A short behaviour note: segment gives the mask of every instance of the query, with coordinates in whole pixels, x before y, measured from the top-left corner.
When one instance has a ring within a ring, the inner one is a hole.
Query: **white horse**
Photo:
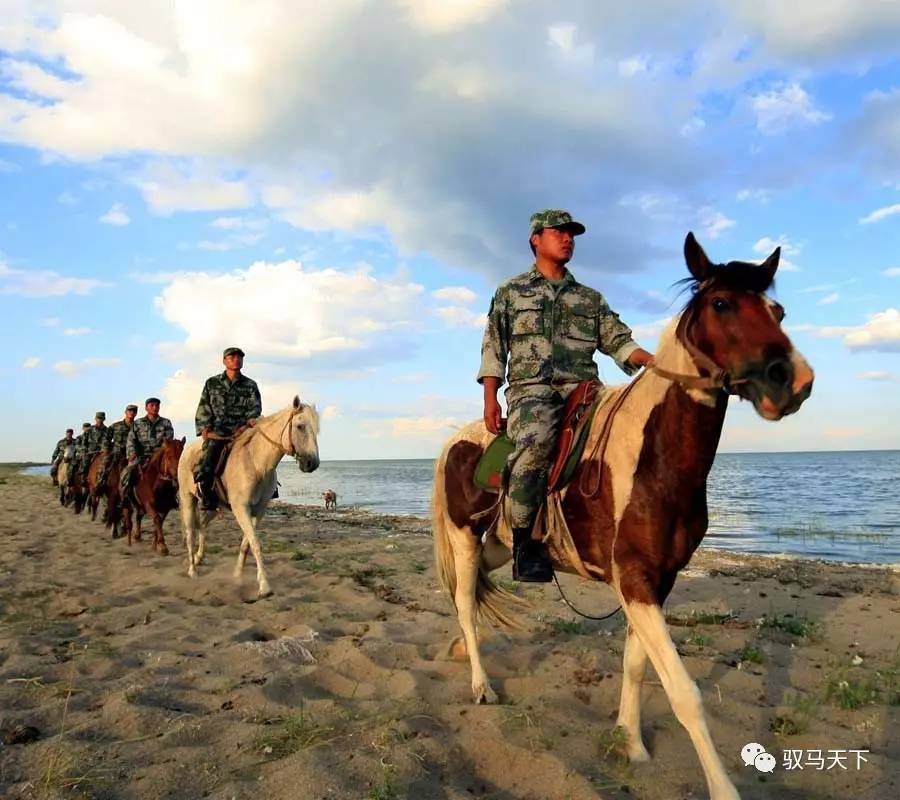
[[[263,563],[261,548],[256,529],[277,487],[276,467],[285,454],[293,456],[302,472],[313,472],[319,465],[317,438],[319,421],[315,406],[303,404],[296,395],[292,405],[272,415],[260,417],[254,426],[239,434],[230,454],[222,477],[231,510],[243,534],[234,575],[240,579],[248,550],[252,550],[257,566],[258,596],[265,597],[272,594]],[[204,557],[205,529],[217,512],[199,511],[194,471],[199,461],[203,442],[197,439],[184,449],[178,468],[179,502],[188,559],[188,576],[195,577]],[[199,533],[197,552],[193,552],[193,537],[195,530]]]
[[[70,479],[75,452],[75,445],[72,443],[65,446],[57,471],[57,480],[60,493],[59,497],[61,505],[66,505]]]

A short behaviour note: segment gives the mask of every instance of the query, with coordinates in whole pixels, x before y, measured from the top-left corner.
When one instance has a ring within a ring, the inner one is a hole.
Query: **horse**
[[[329,489],[322,493],[325,504],[325,510],[336,510],[337,506],[337,495],[335,491],[331,489]]]
[[[116,456],[113,452],[107,456],[112,460],[105,484],[101,489],[107,501],[106,509],[103,519],[104,526],[111,531],[111,538],[115,539],[120,538],[131,530],[133,510],[130,504],[123,502],[120,480],[121,474],[127,463],[125,456]],[[120,532],[120,523],[123,528]]]
[[[238,434],[228,458],[221,480],[227,494],[227,501],[242,532],[242,537],[234,573],[236,580],[241,577],[248,549],[252,550],[257,567],[258,598],[270,596],[272,592],[264,567],[261,548],[256,529],[275,491],[277,483],[276,467],[284,455],[293,456],[302,472],[310,473],[319,467],[317,436],[319,429],[318,415],[314,406],[303,404],[296,395],[291,405],[272,415],[260,417],[253,426]],[[193,578],[204,558],[205,529],[218,512],[200,512],[194,475],[202,450],[202,439],[187,446],[179,467],[179,503],[188,559],[188,575]],[[193,537],[195,530],[199,533],[197,551],[193,552]]]
[[[154,550],[165,557],[169,552],[164,538],[163,523],[168,513],[177,506],[177,486],[179,462],[185,445],[185,438],[164,441],[141,467],[135,481],[131,498],[133,505],[134,524],[128,526],[128,545],[141,540],[141,522],[145,515],[151,516],[154,524]]]
[[[97,513],[101,497],[101,487],[97,487],[105,462],[106,454],[102,452],[98,452],[92,458],[88,468],[86,480],[86,504],[91,513],[91,520],[96,521]]]
[[[69,493],[69,485],[72,472],[72,464],[74,457],[75,447],[74,442],[66,445],[57,470],[57,478],[59,490],[59,501],[62,506],[66,506],[71,500]]]
[[[587,444],[573,479],[558,502],[573,543],[590,575],[612,586],[628,621],[623,660],[623,678],[617,724],[624,732],[628,758],[635,763],[650,759],[640,733],[640,690],[648,657],[659,676],[674,713],[694,743],[712,800],[740,800],[709,736],[700,693],[681,660],[668,631],[662,609],[679,571],[686,566],[708,527],[706,487],[731,393],[751,402],[759,416],[774,421],[797,411],[811,392],[814,372],[780,327],[785,310],[766,295],[778,267],[780,248],[759,265],[741,262],[714,265],[690,232],[683,245],[693,296],[661,336],[654,362],[626,387],[611,388],[591,423]],[[459,430],[446,444],[436,464],[432,500],[435,563],[441,585],[453,598],[471,667],[474,702],[498,703],[479,655],[475,616],[499,626],[514,626],[513,604],[524,602],[493,584],[488,573],[510,560],[511,530],[503,514],[494,514],[497,497],[475,487],[472,473],[491,436],[480,420]],[[556,567],[576,572],[570,563]]]

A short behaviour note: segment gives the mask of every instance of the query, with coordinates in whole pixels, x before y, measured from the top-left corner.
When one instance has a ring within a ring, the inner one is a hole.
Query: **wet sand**
[[[146,540],[129,548],[99,525],[58,506],[48,479],[21,477],[7,471],[0,476],[0,734],[16,744],[0,744],[0,798],[217,798],[372,798],[614,799],[674,800],[706,797],[705,783],[690,741],[673,716],[652,668],[644,687],[643,731],[653,762],[633,767],[623,762],[614,726],[621,683],[622,615],[601,623],[581,620],[562,604],[555,586],[514,588],[533,604],[521,633],[487,632],[482,655],[502,703],[493,707],[471,705],[468,664],[448,657],[447,646],[459,632],[449,599],[436,590],[428,520],[274,504],[260,531],[274,597],[258,601],[252,556],[240,584],[231,578],[240,534],[230,515],[212,524],[206,563],[195,581],[187,577],[178,520],[172,515],[165,526],[171,556],[157,557]],[[896,570],[730,554],[702,549],[680,578],[666,607],[676,643],[701,691],[713,739],[744,800],[893,799],[900,795],[900,615],[900,584]],[[780,763],[783,750],[869,750],[862,768],[786,771]],[[591,614],[615,605],[610,589],[562,576],[570,599]],[[742,764],[739,750],[747,741],[761,742],[780,762],[768,776]]]

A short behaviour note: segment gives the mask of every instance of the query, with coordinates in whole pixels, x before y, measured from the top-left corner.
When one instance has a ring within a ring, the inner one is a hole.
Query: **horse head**
[[[290,419],[286,433],[289,439],[290,447],[285,450],[294,456],[301,470],[308,473],[314,471],[320,465],[317,438],[319,430],[319,419],[315,406],[302,403],[297,395],[293,401]]]
[[[186,437],[180,439],[166,440],[159,449],[158,475],[159,480],[177,483],[177,474],[179,461],[184,448]]]
[[[685,239],[684,251],[694,294],[684,310],[675,334],[691,356],[699,370],[713,376],[718,375],[725,388],[752,402],[758,414],[766,419],[777,420],[796,411],[811,393],[814,374],[806,360],[794,347],[781,326],[785,313],[782,306],[767,296],[779,263],[780,253],[779,247],[761,264],[733,261],[726,264],[713,264],[691,232]]]

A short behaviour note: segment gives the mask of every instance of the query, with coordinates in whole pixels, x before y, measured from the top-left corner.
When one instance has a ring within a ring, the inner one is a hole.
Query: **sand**
[[[492,707],[471,705],[468,664],[447,657],[447,646],[458,631],[450,600],[436,590],[427,520],[275,505],[263,523],[263,547],[275,596],[258,602],[252,557],[239,584],[231,578],[239,532],[230,516],[212,524],[207,562],[197,579],[188,579],[177,518],[167,520],[168,558],[154,555],[147,540],[130,548],[87,518],[59,508],[47,479],[8,475],[0,480],[0,733],[15,744],[0,744],[0,798],[305,798],[432,798],[669,799],[706,797],[704,779],[689,739],[676,721],[652,669],[644,688],[643,732],[654,761],[635,768],[621,761],[621,740],[613,729],[621,683],[622,615],[605,622],[581,621],[561,603],[555,586],[515,588],[533,604],[521,633],[488,632],[482,654],[502,703]],[[744,800],[899,797],[900,643],[898,574],[888,569],[734,555],[702,549],[678,581],[666,609],[679,650],[702,693],[713,738]],[[869,750],[862,768],[786,771],[780,764],[783,750]],[[563,576],[572,600],[591,613],[612,605],[610,589]],[[771,775],[743,765],[739,750],[749,741],[761,742],[780,762]]]

